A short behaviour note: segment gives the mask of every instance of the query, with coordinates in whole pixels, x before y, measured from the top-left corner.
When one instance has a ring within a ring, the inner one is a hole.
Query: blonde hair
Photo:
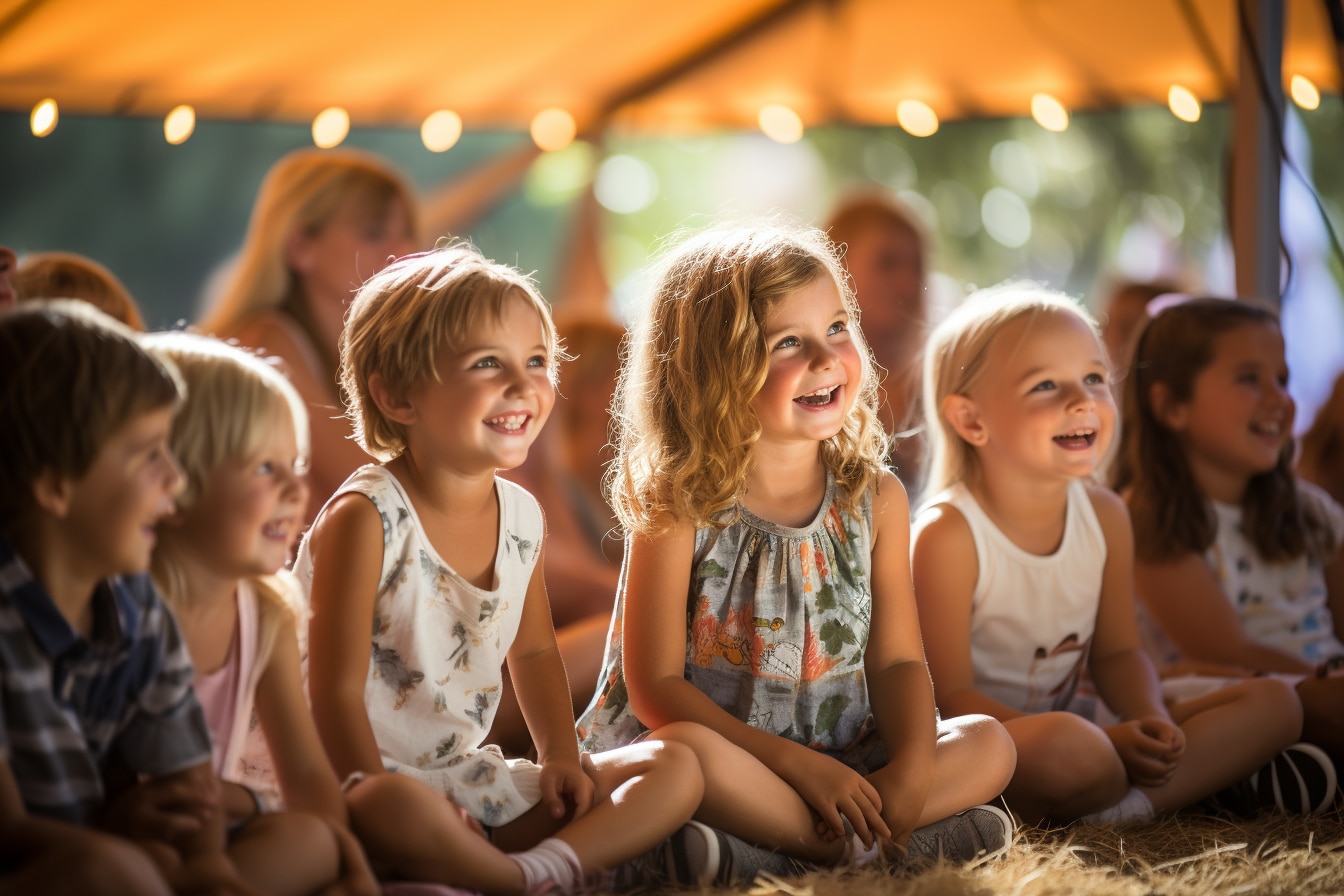
[[[730,525],[737,516],[737,501],[752,465],[752,448],[761,431],[751,403],[766,381],[770,359],[761,325],[768,312],[785,297],[825,276],[834,282],[852,322],[859,319],[853,291],[828,238],[819,230],[766,222],[754,225],[711,229],[685,240],[660,261],[649,310],[632,330],[613,405],[616,459],[605,481],[609,498],[620,522],[629,532],[657,532],[676,519],[698,527]],[[821,444],[821,460],[847,492],[847,509],[852,511],[881,473],[888,440],[877,417],[877,373],[869,350],[856,326],[851,332],[862,362],[862,377],[854,404],[839,433]]]
[[[968,394],[986,373],[988,355],[993,342],[1004,328],[1020,318],[1049,314],[1068,314],[1085,323],[1101,344],[1097,324],[1088,312],[1073,298],[1028,281],[1014,281],[974,292],[933,331],[926,347],[924,365],[924,401],[925,427],[930,447],[929,475],[922,495],[922,504],[957,482],[976,480],[981,473],[976,449],[960,437],[941,410],[947,396]]]
[[[14,278],[14,285],[20,300],[55,298],[77,299],[87,302],[133,330],[143,332],[145,328],[143,318],[129,292],[116,276],[104,266],[84,256],[65,252],[28,253],[19,261]]]
[[[292,420],[301,458],[307,456],[309,448],[307,414],[301,397],[275,365],[262,357],[211,337],[185,332],[155,333],[142,338],[146,351],[179,369],[187,388],[187,397],[175,419],[170,446],[184,472],[185,486],[176,499],[179,512],[189,512],[200,499],[208,479],[224,463],[252,456],[279,416],[288,415]],[[282,620],[291,613],[289,595],[293,588],[278,575],[248,577],[258,597],[259,621],[257,662],[264,665]],[[164,537],[154,547],[151,566],[152,576],[168,603],[179,611],[190,606],[192,599],[171,537]]]
[[[418,230],[415,199],[408,185],[394,169],[374,155],[354,150],[307,150],[294,151],[277,162],[266,175],[255,201],[244,245],[233,275],[218,302],[208,312],[200,325],[205,332],[228,335],[257,314],[294,302],[299,296],[299,280],[286,258],[288,241],[296,234],[317,235],[346,209],[355,209],[362,216],[372,219],[382,218],[394,203],[400,203],[408,216],[408,227],[413,240]]]
[[[393,394],[402,395],[418,384],[439,376],[433,361],[443,344],[456,352],[484,320],[499,320],[510,297],[522,298],[537,311],[542,323],[551,381],[556,382],[559,362],[564,358],[549,307],[532,279],[513,268],[486,259],[471,243],[443,240],[435,250],[402,258],[368,280],[355,295],[340,340],[340,387],[356,441],[371,455],[385,461],[399,455],[406,446],[405,427],[382,414],[369,390],[369,378],[377,373]]]

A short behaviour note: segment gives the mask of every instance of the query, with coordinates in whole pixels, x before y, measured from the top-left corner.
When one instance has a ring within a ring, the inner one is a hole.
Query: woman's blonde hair
[[[27,254],[19,262],[13,280],[20,300],[60,298],[75,299],[87,302],[133,330],[142,332],[146,329],[143,318],[128,290],[110,270],[89,258],[69,252],[43,252]]]
[[[206,314],[200,326],[206,332],[228,335],[259,313],[293,305],[299,297],[299,280],[287,261],[287,243],[296,234],[315,236],[347,209],[354,209],[361,218],[381,221],[398,202],[408,215],[408,231],[414,241],[418,228],[415,197],[401,175],[376,156],[355,150],[305,150],[294,151],[277,162],[266,175],[255,201],[244,245],[232,276],[217,303]]]
[[[852,289],[829,239],[819,230],[768,222],[754,225],[716,228],[688,238],[662,258],[647,314],[633,327],[613,404],[615,461],[605,480],[608,497],[622,525],[630,532],[657,532],[673,521],[721,528],[732,523],[752,461],[752,446],[760,436],[760,424],[750,404],[768,378],[769,356],[761,323],[773,307],[788,295],[826,276],[834,282],[853,323],[860,318]],[[862,362],[862,377],[853,406],[839,433],[821,444],[821,460],[847,492],[847,509],[852,511],[881,473],[888,440],[877,417],[877,368],[857,326],[851,331]]]
[[[534,308],[541,319],[552,384],[557,381],[558,365],[564,358],[549,307],[533,280],[514,268],[488,260],[468,242],[444,240],[435,250],[404,257],[371,278],[359,289],[352,304],[340,340],[340,387],[357,442],[371,455],[385,462],[401,453],[406,446],[405,427],[381,413],[369,390],[369,378],[377,373],[393,394],[402,395],[429,378],[440,379],[433,360],[443,345],[456,352],[483,321],[500,321],[509,298],[520,297]]]
[[[224,463],[246,458],[256,452],[269,428],[286,415],[292,420],[301,458],[307,456],[309,448],[307,414],[302,399],[279,369],[262,357],[216,339],[187,332],[154,333],[142,339],[149,353],[174,365],[187,385],[187,398],[175,418],[170,445],[185,473],[185,486],[176,499],[179,512],[189,511],[200,499],[208,478]],[[274,576],[256,576],[250,580],[260,599],[258,662],[265,661],[281,620],[290,612],[285,595],[292,589]],[[164,531],[152,554],[152,574],[165,599],[178,610],[191,606],[191,599],[170,532]]]
[[[981,473],[975,448],[959,436],[941,410],[945,398],[952,395],[967,395],[984,376],[991,344],[1004,328],[1020,318],[1049,314],[1069,314],[1084,322],[1101,344],[1097,324],[1088,312],[1073,298],[1028,281],[1014,281],[977,291],[966,298],[931,334],[925,352],[923,381],[925,426],[930,448],[930,460],[928,476],[921,499],[923,504],[952,485],[963,481],[974,482]]]

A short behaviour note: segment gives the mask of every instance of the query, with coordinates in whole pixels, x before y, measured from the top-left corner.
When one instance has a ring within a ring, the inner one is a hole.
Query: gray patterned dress
[[[741,509],[740,520],[724,529],[706,528],[696,531],[690,587],[686,596],[686,642],[685,677],[727,712],[747,724],[822,751],[861,771],[877,769],[886,762],[874,727],[865,679],[864,656],[871,616],[872,495],[863,498],[858,516],[846,514],[838,500],[838,488],[828,475],[825,496],[814,520],[804,528],[781,527]],[[584,750],[600,751],[631,743],[647,731],[630,711],[621,659],[621,621],[627,581],[623,573],[596,697],[579,719],[578,730]]]
[[[382,517],[384,539],[381,583],[375,601],[365,701],[369,719],[386,768],[418,779],[446,795],[485,825],[496,826],[513,820],[540,801],[538,766],[524,760],[506,760],[497,748],[482,743],[494,719],[500,696],[502,664],[518,629],[527,587],[537,562],[544,532],[541,512],[534,498],[521,487],[502,479],[495,480],[500,512],[494,589],[477,589],[446,565],[425,536],[413,506],[393,475],[380,465],[368,465],[353,473],[331,498],[353,491],[369,497]],[[311,588],[312,566],[306,538],[294,566],[306,592]]]

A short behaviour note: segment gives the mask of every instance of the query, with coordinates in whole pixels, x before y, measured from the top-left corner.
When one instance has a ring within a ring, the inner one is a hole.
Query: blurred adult
[[[395,257],[409,253],[418,246],[417,205],[413,193],[400,174],[379,158],[356,150],[311,150],[294,151],[277,162],[265,177],[257,197],[240,257],[216,304],[206,311],[201,329],[283,359],[289,377],[308,406],[311,428],[309,520],[353,470],[371,460],[350,438],[352,432],[337,388],[338,339],[353,291]]]
[[[1099,318],[1103,342],[1116,375],[1113,380],[1118,384],[1128,371],[1134,335],[1147,315],[1147,306],[1159,296],[1184,291],[1177,283],[1166,281],[1140,281],[1120,280],[1108,289],[1101,303]]]

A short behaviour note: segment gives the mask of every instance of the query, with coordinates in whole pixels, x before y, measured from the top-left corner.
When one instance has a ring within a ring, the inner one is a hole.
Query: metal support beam
[[[1281,300],[1280,253],[1280,174],[1284,101],[1281,72],[1284,34],[1284,0],[1237,0],[1239,25],[1238,80],[1235,97],[1230,213],[1238,295],[1260,298],[1277,304]]]

